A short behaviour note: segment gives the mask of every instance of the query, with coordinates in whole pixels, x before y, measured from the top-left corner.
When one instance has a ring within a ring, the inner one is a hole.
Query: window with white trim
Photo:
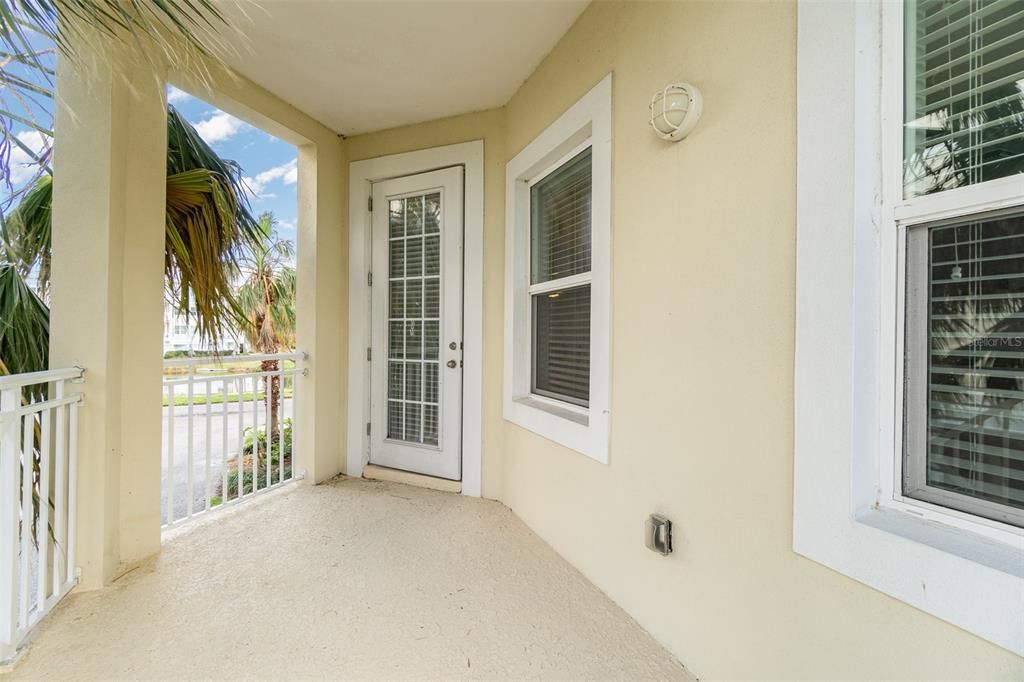
[[[1020,165],[1022,82],[1020,4],[1002,0],[950,0],[828,3],[800,0],[798,9],[797,86],[797,238],[793,549],[798,553],[1020,655],[1024,655],[1024,531],[1019,521],[1019,383],[1024,361],[1014,346],[1024,305],[1024,176]]]
[[[1024,198],[1019,180],[1024,169],[1024,9],[1018,0],[909,0],[904,4],[903,89],[903,181],[900,211],[909,217],[896,221],[905,236],[904,424],[901,486],[904,497],[999,522],[1024,527]]]
[[[597,460],[607,463],[610,384],[610,296],[611,76],[606,77],[510,161],[507,166],[505,407],[505,419]]]

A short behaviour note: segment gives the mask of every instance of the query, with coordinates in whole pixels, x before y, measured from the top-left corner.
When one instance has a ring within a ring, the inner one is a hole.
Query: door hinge
[[[371,424],[372,423],[368,422],[366,424],[366,435],[369,436],[371,432]]]
[[[368,198],[368,211],[372,213],[373,209],[373,200],[372,196]]]
[[[367,347],[366,352],[366,358],[368,362],[372,360],[372,354],[371,347]]]
[[[372,272],[368,272],[367,277],[367,282],[368,286],[372,286],[373,282],[373,279]]]

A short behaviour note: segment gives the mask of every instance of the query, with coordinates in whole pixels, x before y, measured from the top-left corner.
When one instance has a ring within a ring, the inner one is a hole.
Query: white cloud
[[[16,188],[36,175],[39,169],[38,164],[23,149],[12,142],[9,162],[11,179],[11,184]],[[51,145],[51,138],[37,131],[24,131],[15,135],[19,141],[38,155]]]
[[[188,93],[181,90],[173,86],[168,86],[167,100],[169,104],[179,104],[192,99],[192,96]]]
[[[242,121],[224,112],[218,112],[209,118],[199,122],[194,127],[199,134],[209,145],[229,139],[245,128],[246,124]]]
[[[253,177],[247,177],[243,179],[254,199],[258,200],[270,198],[276,196],[265,191],[270,184],[276,181],[280,181],[287,185],[295,184],[297,180],[297,158],[283,164],[266,170]]]

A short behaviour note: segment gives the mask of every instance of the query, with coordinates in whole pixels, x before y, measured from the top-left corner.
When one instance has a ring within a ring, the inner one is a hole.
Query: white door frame
[[[481,496],[482,422],[482,386],[483,194],[483,140],[469,142],[351,162],[349,188],[349,333],[347,475],[360,478],[369,456],[369,441],[365,426],[370,420],[370,364],[367,359],[367,349],[370,345],[370,321],[371,301],[367,275],[370,269],[371,239],[371,216],[369,205],[373,182],[458,165],[464,166],[464,246],[463,329],[462,495]]]

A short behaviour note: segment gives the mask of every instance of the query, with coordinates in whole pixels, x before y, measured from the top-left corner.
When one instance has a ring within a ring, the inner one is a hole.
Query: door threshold
[[[454,493],[461,493],[463,482],[446,479],[370,464],[366,464],[363,468],[362,477],[365,479],[387,481]]]

